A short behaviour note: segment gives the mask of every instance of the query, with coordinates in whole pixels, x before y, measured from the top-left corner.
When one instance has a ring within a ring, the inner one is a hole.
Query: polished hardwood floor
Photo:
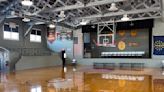
[[[162,70],[161,69],[149,68],[145,68],[145,69],[141,71],[131,70],[122,70],[118,69],[112,70],[97,69],[93,69],[92,66],[80,66],[79,65],[75,72],[75,70],[73,70],[71,66],[67,67],[67,72],[63,72],[65,71],[60,66],[56,67],[42,68],[37,69],[33,69],[27,70],[17,71],[13,73],[1,73],[0,76],[0,92],[164,92],[164,74]]]

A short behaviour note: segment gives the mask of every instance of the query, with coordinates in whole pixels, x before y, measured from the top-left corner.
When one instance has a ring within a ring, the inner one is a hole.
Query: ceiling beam
[[[13,1],[8,4],[10,5],[8,5],[1,10],[0,13],[2,13],[2,14],[9,10],[10,9],[12,8],[10,7],[16,6],[14,5],[18,4],[18,0],[13,0]]]
[[[155,8],[153,8],[143,9],[134,10],[126,11],[116,12],[112,13],[110,12],[103,15],[101,14],[97,14],[89,16],[81,17],[77,18],[80,19],[90,19],[104,17],[109,17],[122,15],[127,14],[135,14],[149,12],[155,11],[159,11],[162,9],[159,7]]]
[[[156,16],[154,17],[148,17],[138,18],[134,18],[127,21],[130,21],[143,20],[148,19],[153,19],[162,18],[160,16]],[[117,22],[115,23],[120,22],[125,22],[121,20],[117,20],[115,21],[106,21],[100,22],[96,21],[96,22],[92,24],[97,24],[106,23],[110,23]]]
[[[97,11],[97,12],[101,14],[103,12],[95,7],[92,7],[93,9]]]
[[[46,3],[44,4],[50,8],[52,8],[52,5],[48,4],[50,3],[43,0],[43,3]]]
[[[163,23],[164,21],[164,0],[161,0],[162,13],[162,18],[161,19]]]
[[[66,6],[64,2],[60,0],[57,1],[60,3],[65,7]],[[73,13],[69,12],[70,15],[75,16]]]
[[[96,1],[85,4],[87,5],[81,4],[70,5],[68,6],[69,5],[57,8],[51,8],[45,11],[46,12],[58,12],[64,10],[62,11],[68,10],[79,9],[83,8],[96,6],[101,5],[107,4],[115,2],[119,2],[128,1],[126,0],[113,0],[115,1],[111,0],[104,0],[100,1]],[[59,1],[61,0],[57,0]]]
[[[94,6],[91,7],[91,8],[99,13],[102,13],[102,11],[98,9]],[[83,4],[82,1],[77,1],[78,3]],[[78,8],[78,10],[79,10],[79,9]]]
[[[30,33],[32,28],[33,28],[34,24],[31,24],[30,26],[26,31],[24,35],[25,38],[29,33]]]

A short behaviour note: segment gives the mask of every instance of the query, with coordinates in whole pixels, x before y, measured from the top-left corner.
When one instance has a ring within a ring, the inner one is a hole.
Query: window
[[[15,40],[19,40],[19,35],[18,28],[19,26],[14,23],[6,23],[5,22],[4,27],[3,31],[4,29],[3,34],[4,32],[3,36],[4,34],[4,39]]]
[[[42,92],[41,87],[42,86],[36,86],[31,88],[31,92]]]
[[[30,36],[30,41],[33,42],[41,42],[41,30],[37,29],[32,29]]]

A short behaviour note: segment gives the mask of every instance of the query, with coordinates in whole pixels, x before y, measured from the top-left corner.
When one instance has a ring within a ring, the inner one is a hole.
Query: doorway
[[[9,70],[9,51],[6,49],[2,47],[0,47],[0,72],[5,72]]]

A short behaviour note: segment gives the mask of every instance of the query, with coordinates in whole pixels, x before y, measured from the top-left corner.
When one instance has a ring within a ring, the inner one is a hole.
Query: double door
[[[4,55],[4,52],[0,52],[0,72],[2,72],[6,70],[7,69],[6,62]]]

